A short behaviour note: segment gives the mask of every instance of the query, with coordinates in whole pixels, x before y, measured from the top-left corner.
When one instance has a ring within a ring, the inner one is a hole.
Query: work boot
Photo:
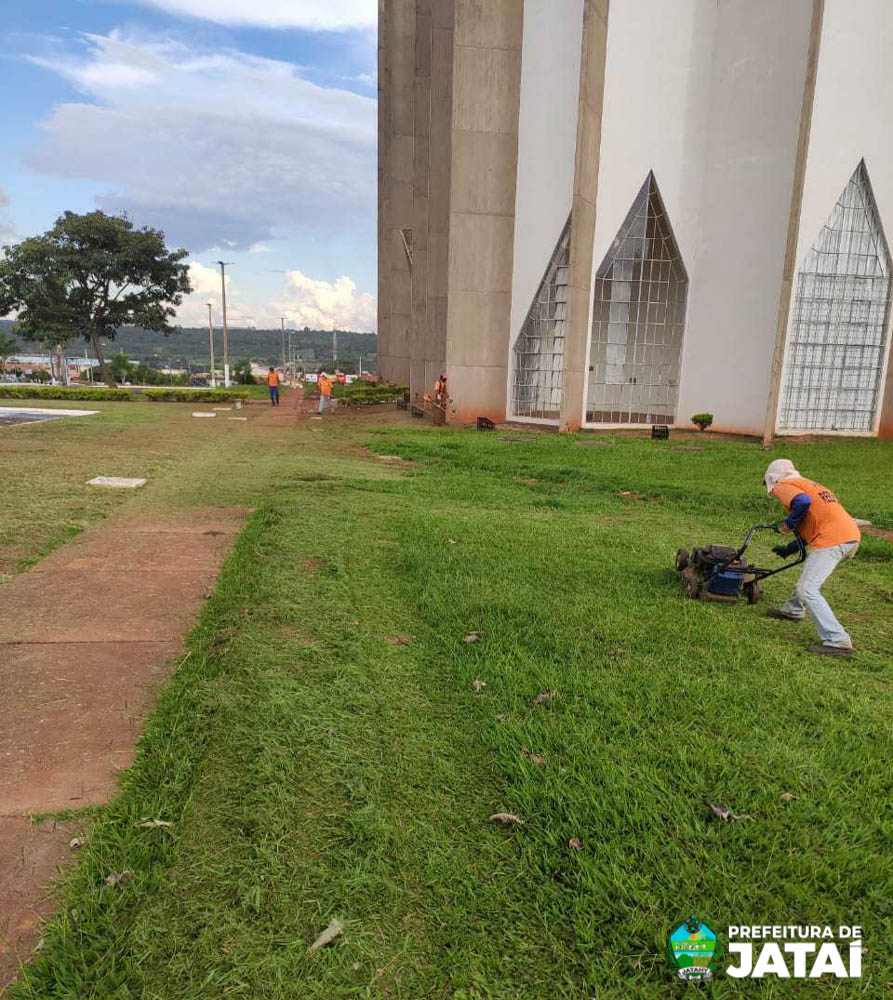
[[[771,608],[766,611],[766,616],[770,618],[791,621],[802,621],[805,617],[805,615],[798,616],[789,614],[778,608]]]
[[[841,647],[821,644],[823,645],[812,645],[807,647],[807,651],[814,654],[821,655],[844,657],[848,657],[852,656],[854,651],[852,647]]]

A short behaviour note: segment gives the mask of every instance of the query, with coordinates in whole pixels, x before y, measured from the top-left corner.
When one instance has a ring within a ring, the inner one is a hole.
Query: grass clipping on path
[[[361,997],[527,1000],[676,997],[681,989],[663,955],[669,926],[693,912],[712,926],[795,923],[862,924],[865,944],[861,997],[882,996],[890,957],[890,767],[891,552],[879,546],[831,578],[827,593],[861,647],[853,661],[828,663],[803,654],[811,626],[770,622],[755,608],[686,601],[670,566],[676,545],[736,540],[748,525],[773,516],[757,486],[765,455],[745,444],[711,444],[706,454],[669,456],[648,442],[627,439],[611,449],[577,448],[573,439],[492,440],[468,432],[402,432],[379,437],[374,449],[425,465],[400,478],[307,482],[254,514],[158,707],[118,797],[98,815],[43,951],[12,993],[12,997],[285,998],[304,1000]],[[817,476],[831,467],[861,506],[889,517],[891,499],[876,486],[893,453],[882,444],[848,458],[844,444],[810,448],[797,464]],[[711,987],[713,997],[835,996],[837,981],[738,981],[720,976]],[[621,489],[662,496],[660,502],[630,506]],[[342,931],[325,948],[309,949],[334,920]],[[767,599],[780,599],[793,580],[769,580]],[[748,821],[717,820],[710,803]]]

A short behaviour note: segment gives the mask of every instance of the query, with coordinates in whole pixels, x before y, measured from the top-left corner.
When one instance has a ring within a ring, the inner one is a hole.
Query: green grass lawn
[[[14,998],[350,998],[516,1000],[664,998],[691,991],[674,979],[663,953],[669,928],[692,912],[721,933],[728,924],[862,924],[865,938],[863,979],[851,982],[718,979],[706,989],[712,997],[888,996],[891,956],[891,653],[893,646],[893,545],[876,538],[829,582],[827,594],[860,648],[851,662],[808,657],[811,625],[769,621],[761,612],[794,584],[791,574],[771,579],[761,608],[686,601],[671,566],[677,546],[739,540],[750,524],[780,516],[760,484],[768,459],[784,454],[833,488],[853,513],[893,527],[893,445],[864,441],[785,445],[768,455],[753,443],[704,437],[702,452],[677,451],[637,436],[611,436],[612,448],[549,434],[415,430],[408,421],[376,431],[374,418],[338,418],[258,437],[236,450],[237,484],[224,474],[221,443],[164,467],[156,503],[253,495],[257,507],[150,722],[118,797],[96,814],[41,954],[10,993]],[[307,947],[335,916],[346,930],[332,946],[310,955]],[[753,818],[724,824],[710,816],[711,801]],[[508,828],[488,820],[494,812],[514,812],[525,824]],[[354,444],[403,459],[366,460]],[[104,880],[117,871],[131,874],[112,888]],[[174,824],[146,829],[146,817]],[[766,559],[771,537],[755,548]]]

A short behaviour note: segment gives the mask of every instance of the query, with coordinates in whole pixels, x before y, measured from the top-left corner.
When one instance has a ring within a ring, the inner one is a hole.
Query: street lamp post
[[[208,311],[208,323],[209,343],[210,365],[210,384],[211,388],[216,388],[215,367],[212,316],[212,301],[207,301]]]
[[[225,275],[225,268],[234,262],[226,262],[221,260],[217,262],[220,267],[221,275],[222,305],[223,344],[224,370],[224,386],[229,389],[230,383],[230,374],[228,340],[227,313]]]

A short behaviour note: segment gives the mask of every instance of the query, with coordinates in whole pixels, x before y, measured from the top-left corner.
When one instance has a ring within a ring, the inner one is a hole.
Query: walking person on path
[[[807,648],[811,653],[849,657],[853,651],[852,639],[837,619],[821,591],[821,587],[838,565],[854,557],[861,541],[861,533],[858,525],[828,488],[801,476],[790,460],[780,459],[770,463],[764,478],[767,493],[781,502],[790,514],[779,526],[781,534],[789,534],[796,530],[803,541],[810,549],[793,594],[780,608],[769,609],[767,614],[770,618],[799,621],[809,613],[815,624],[822,642]],[[773,551],[782,558],[797,552],[799,543],[795,541],[788,545],[775,546]]]
[[[319,399],[318,412],[321,416],[327,409],[334,413],[333,384],[325,372],[321,372],[318,379],[319,393]]]
[[[267,382],[270,394],[271,405],[275,406],[279,406],[279,398],[280,378],[278,373],[271,365],[267,377]]]

